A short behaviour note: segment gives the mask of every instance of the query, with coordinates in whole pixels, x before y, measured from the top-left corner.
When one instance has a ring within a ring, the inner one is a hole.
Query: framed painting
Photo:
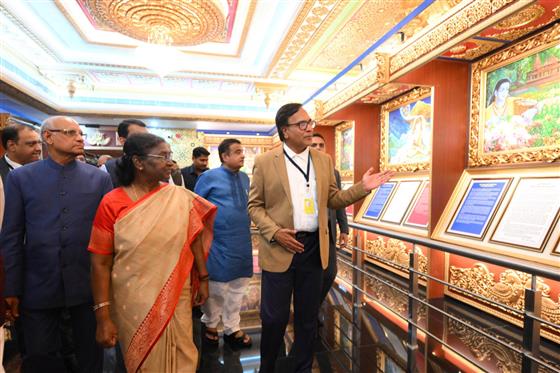
[[[560,35],[560,24],[482,60],[474,64],[472,70],[472,92],[469,149],[469,166],[483,166],[543,161],[552,161],[560,157],[560,48],[558,42]]]
[[[354,170],[354,122],[349,121],[335,127],[335,143],[336,147],[335,151],[336,163],[336,168],[339,170],[342,180],[353,180]]]
[[[431,162],[432,136],[433,110],[432,89],[428,87],[419,87],[382,105],[381,110],[381,153],[380,166],[381,170],[393,170],[403,172],[427,170]]]
[[[249,175],[252,175],[253,168],[255,159],[262,151],[261,147],[257,146],[244,146],[244,152],[245,156],[244,165],[241,169],[241,171],[242,171]]]

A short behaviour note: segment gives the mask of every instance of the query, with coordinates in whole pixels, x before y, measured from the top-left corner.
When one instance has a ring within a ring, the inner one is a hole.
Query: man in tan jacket
[[[329,251],[328,208],[340,209],[364,197],[372,190],[390,179],[392,172],[374,173],[371,167],[364,175],[361,181],[343,192],[337,188],[332,161],[328,156],[310,148],[315,123],[300,104],[293,103],[282,106],[276,114],[276,125],[283,144],[257,158],[254,165],[248,205],[249,212],[253,221],[260,230],[259,262],[262,269],[261,302],[262,335],[261,340],[261,373],[274,373],[276,360],[283,338],[289,316],[292,293],[294,300],[295,356],[296,372],[311,372],[313,349],[324,269],[328,267]]]

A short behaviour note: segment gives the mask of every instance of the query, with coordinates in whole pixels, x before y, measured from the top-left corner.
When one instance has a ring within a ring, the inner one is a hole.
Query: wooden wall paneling
[[[431,186],[431,216],[430,233],[438,221],[455,186],[467,164],[468,129],[470,100],[469,73],[469,64],[461,62],[436,60],[421,67],[398,79],[397,82],[434,86],[434,105]]]
[[[326,118],[330,120],[353,120],[355,125],[354,132],[355,139],[354,144],[354,182],[361,180],[363,174],[372,166],[377,173],[379,171],[380,143],[380,109],[379,105],[355,103]],[[354,206],[354,216],[359,210],[363,201],[359,201]]]
[[[313,131],[320,134],[325,138],[326,146],[326,152],[330,155],[334,165],[335,163],[335,126],[317,126]]]
[[[398,79],[397,82],[430,86],[434,86],[434,109],[432,147],[430,224],[430,234],[437,223],[454,188],[467,164],[468,133],[470,97],[469,79],[470,75],[469,64],[464,62],[434,60]],[[438,278],[443,279],[445,274],[445,254],[431,249],[429,253],[429,273]],[[443,286],[431,280],[428,287],[428,299],[443,298]]]

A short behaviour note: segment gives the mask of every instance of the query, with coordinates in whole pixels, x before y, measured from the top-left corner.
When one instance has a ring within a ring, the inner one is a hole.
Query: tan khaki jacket
[[[270,243],[277,230],[284,228],[293,229],[293,209],[283,147],[281,146],[259,156],[255,161],[249,196],[248,209],[252,220],[260,230],[259,249],[259,264],[262,269],[271,272],[283,272],[288,269],[294,255],[277,243]],[[361,182],[344,191],[339,190],[336,183],[332,161],[330,157],[311,148],[310,150],[316,178],[321,262],[324,270],[328,265],[329,242],[328,223],[328,208],[339,209],[351,204],[364,197],[369,193],[364,190]]]

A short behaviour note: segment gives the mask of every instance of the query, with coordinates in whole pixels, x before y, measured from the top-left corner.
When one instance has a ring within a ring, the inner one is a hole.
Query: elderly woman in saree
[[[173,167],[169,145],[162,138],[149,134],[137,134],[128,138],[123,148],[124,154],[117,164],[117,175],[122,186],[107,194],[99,206],[93,226],[89,247],[91,254],[94,309],[97,321],[96,340],[105,347],[112,347],[119,341],[128,372],[195,372],[197,363],[197,351],[193,342],[191,313],[192,305],[202,305],[208,297],[208,275],[205,262],[212,239],[212,228],[216,207],[184,188],[167,184]]]

